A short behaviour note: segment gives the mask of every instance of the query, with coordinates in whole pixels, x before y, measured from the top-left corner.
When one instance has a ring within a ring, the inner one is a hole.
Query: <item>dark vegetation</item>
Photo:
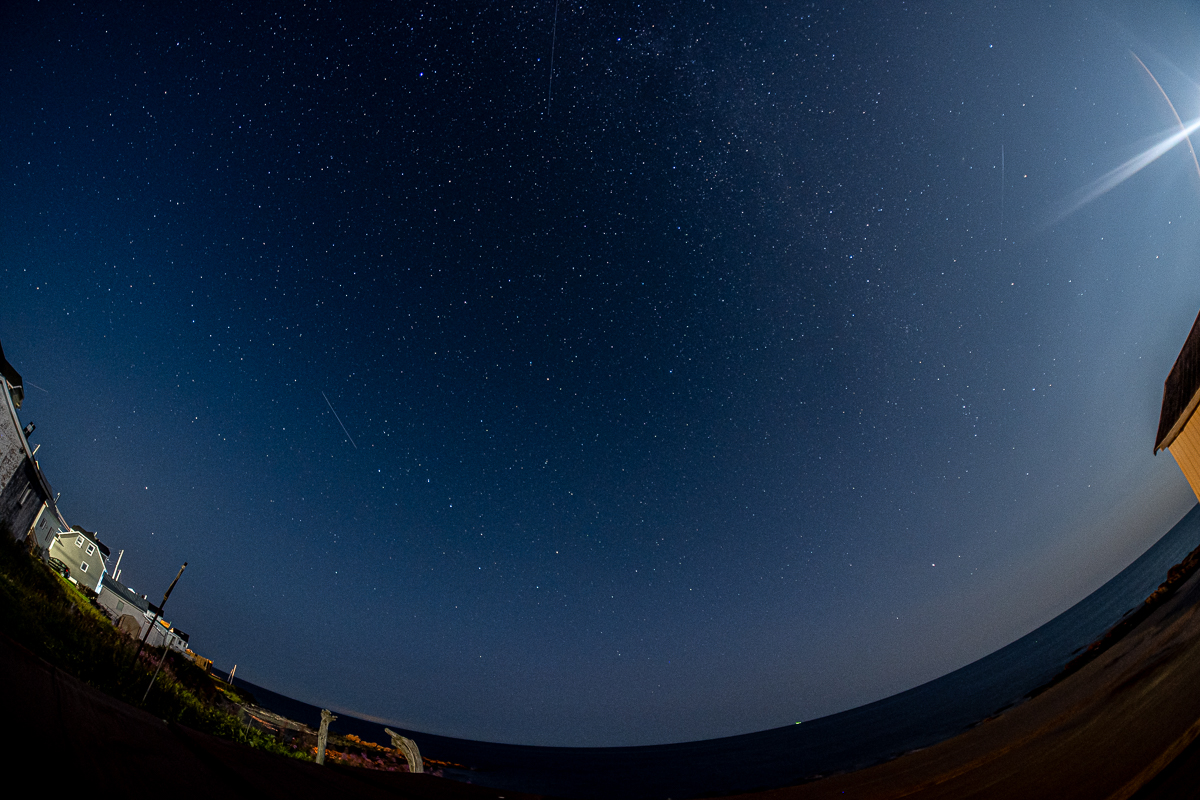
[[[308,757],[271,736],[243,725],[237,715],[240,704],[251,701],[177,653],[169,652],[144,704],[142,700],[164,650],[147,646],[135,663],[136,641],[120,632],[83,592],[51,570],[14,541],[7,524],[0,524],[0,631],[56,667],[106,693],[149,712],[159,718],[251,746],[295,757]]]

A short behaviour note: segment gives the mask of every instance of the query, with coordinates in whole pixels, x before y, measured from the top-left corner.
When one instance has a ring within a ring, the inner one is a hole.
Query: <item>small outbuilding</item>
[[[132,615],[139,621],[137,636],[142,634],[141,626],[146,618],[151,614],[149,601],[124,585],[106,573],[101,580],[100,587],[97,591],[97,603],[108,611],[115,621],[126,615]]]

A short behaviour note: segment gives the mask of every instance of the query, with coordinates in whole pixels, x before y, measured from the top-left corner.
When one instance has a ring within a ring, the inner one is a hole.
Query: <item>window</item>
[[[95,551],[95,545],[89,544],[86,550],[86,555],[91,556]]]
[[[23,493],[21,497],[19,502],[19,506],[23,506],[26,501],[32,492],[32,487],[27,487]]]
[[[124,607],[124,605],[123,601],[118,601],[116,607],[116,611],[117,613],[121,613]]]
[[[82,535],[78,535],[75,543],[77,547],[82,548],[83,546],[84,538]]]
[[[88,564],[85,562],[81,562],[80,565],[80,569],[83,573],[88,571]]]

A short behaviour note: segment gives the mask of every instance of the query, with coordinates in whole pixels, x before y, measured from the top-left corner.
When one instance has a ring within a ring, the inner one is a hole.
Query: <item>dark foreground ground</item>
[[[96,690],[48,664],[6,636],[0,635],[0,762],[10,787],[15,791],[19,779],[34,778],[36,791],[81,796],[114,796],[136,800],[177,796],[183,791],[190,797],[275,799],[322,798],[333,800],[344,798],[412,798],[422,800],[484,800],[490,798],[534,800],[539,796],[488,789],[427,775],[373,771],[309,763],[245,747],[162,720]]]
[[[877,766],[797,786],[742,796],[759,800],[806,800],[822,798],[980,798],[1089,798],[1146,800],[1200,796],[1200,576],[1198,572],[1138,627],[1080,671],[1037,696],[957,737]],[[302,762],[243,747],[163,721],[111,698],[60,671],[0,635],[0,683],[3,687],[3,715],[0,719],[0,761],[12,777],[32,775],[47,789],[99,790],[129,798],[160,798],[183,789],[198,796],[273,798],[377,798],[530,799],[538,796],[474,786],[427,775],[377,772]]]

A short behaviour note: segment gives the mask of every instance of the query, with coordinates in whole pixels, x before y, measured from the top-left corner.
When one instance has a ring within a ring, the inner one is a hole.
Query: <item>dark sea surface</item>
[[[669,745],[614,748],[562,748],[509,745],[457,739],[390,727],[414,739],[425,757],[466,766],[442,770],[445,777],[491,787],[574,798],[682,798],[717,795],[796,784],[821,776],[864,767],[942,741],[1021,701],[1028,693],[1052,679],[1079,650],[1098,638],[1166,579],[1167,570],[1200,545],[1200,509],[1198,505],[1128,568],[1067,611],[1008,646],[940,678],[877,702],[795,725],[725,738]],[[320,709],[238,679],[234,683],[249,689],[264,708],[317,728]],[[389,745],[383,725],[341,714],[330,729]]]

